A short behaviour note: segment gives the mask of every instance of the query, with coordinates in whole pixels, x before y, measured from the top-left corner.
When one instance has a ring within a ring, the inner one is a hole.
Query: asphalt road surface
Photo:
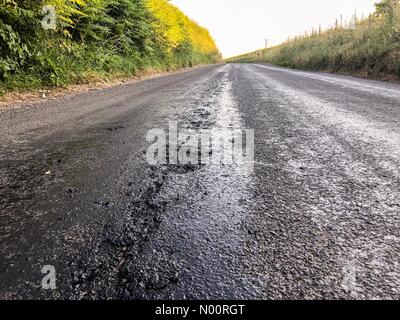
[[[400,85],[318,73],[301,72],[261,65],[215,65],[30,106],[0,109],[0,298],[5,299],[106,299],[375,299],[400,299]],[[146,158],[146,136],[150,129],[167,127],[169,121],[176,121],[181,128],[210,129],[227,126],[243,129],[255,129],[254,171],[249,175],[239,174],[235,164],[217,167],[202,165],[150,165]],[[56,290],[42,289],[42,268],[47,265],[55,266],[56,274]]]

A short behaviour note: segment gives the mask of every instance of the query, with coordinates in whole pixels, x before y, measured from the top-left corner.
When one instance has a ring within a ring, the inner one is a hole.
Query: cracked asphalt
[[[400,299],[400,294],[400,156],[400,85],[326,74],[290,70],[260,64],[228,65],[202,67],[179,73],[33,105],[18,106],[0,110],[0,299]],[[167,128],[169,121],[176,121],[180,129],[214,129],[228,127],[255,130],[254,172],[246,175],[235,164],[217,167],[200,165],[149,165],[146,159],[146,134],[153,128]],[[41,268],[50,264],[56,268],[56,290],[43,290]]]

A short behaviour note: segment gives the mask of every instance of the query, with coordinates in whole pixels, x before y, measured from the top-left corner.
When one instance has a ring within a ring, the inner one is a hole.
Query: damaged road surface
[[[0,299],[338,299],[400,299],[400,156],[400,89],[398,85],[325,74],[302,72],[255,64],[251,65],[216,65],[30,106],[13,107],[0,110]],[[148,132],[156,128],[167,128],[170,122],[176,122],[181,129],[204,129],[233,128],[254,130],[254,170],[249,174],[240,174],[241,167],[196,165],[150,165],[146,157]],[[44,266],[53,266],[56,272],[55,289],[43,290]]]

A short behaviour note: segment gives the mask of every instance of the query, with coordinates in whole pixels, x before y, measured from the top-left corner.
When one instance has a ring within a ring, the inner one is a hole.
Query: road
[[[0,215],[0,299],[362,299],[400,299],[400,293],[400,152],[400,85],[318,73],[295,71],[258,64],[205,66],[184,72],[29,106],[0,109]],[[167,127],[170,120],[184,128],[207,129],[228,126],[243,129],[255,129],[254,171],[248,175],[239,174],[234,164],[220,167],[210,166],[150,165],[145,157],[148,146],[146,136],[150,129]],[[43,290],[41,268],[46,265],[54,266],[56,271],[56,290]]]

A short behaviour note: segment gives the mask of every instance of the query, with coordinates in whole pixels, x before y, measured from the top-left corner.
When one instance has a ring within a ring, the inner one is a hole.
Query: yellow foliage
[[[189,40],[192,44],[197,52],[204,53],[218,53],[218,49],[213,38],[211,36],[207,29],[203,28],[184,14],[175,6],[171,4],[166,0],[147,0],[148,6],[154,16],[157,20],[155,25],[159,33],[165,37],[171,45],[173,49],[181,44],[186,40]]]

